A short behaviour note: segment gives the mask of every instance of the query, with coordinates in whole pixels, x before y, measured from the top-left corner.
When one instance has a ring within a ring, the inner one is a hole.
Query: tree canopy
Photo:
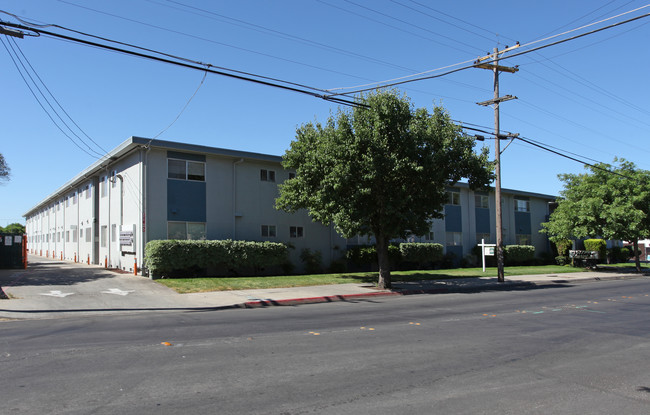
[[[603,163],[588,167],[589,172],[581,174],[562,174],[558,176],[564,185],[558,205],[547,223],[543,223],[543,232],[547,233],[553,242],[565,239],[601,237],[607,239],[628,241],[632,242],[636,253],[638,245],[638,240],[650,237],[650,171],[637,169],[634,163],[619,159],[614,159],[615,166]],[[637,255],[636,266],[640,269],[639,259]]]
[[[19,223],[12,223],[4,227],[0,227],[0,233],[15,234],[19,234],[21,235],[26,233],[25,226]]]
[[[11,170],[6,161],[3,155],[3,154],[0,153],[0,182],[7,181],[9,180]]]
[[[349,110],[340,109],[330,117],[325,125],[315,122],[305,123],[297,129],[295,139],[283,157],[284,168],[296,171],[296,176],[279,186],[280,194],[276,201],[276,207],[290,212],[305,208],[314,219],[328,225],[332,221],[343,236],[350,237],[358,234],[374,236],[377,246],[379,269],[379,287],[386,288],[391,286],[388,259],[388,247],[390,239],[403,238],[410,234],[423,235],[429,231],[431,220],[442,217],[447,187],[466,177],[473,188],[487,186],[493,178],[492,165],[489,161],[487,148],[479,154],[474,152],[475,138],[465,136],[442,107],[434,107],[432,113],[423,108],[414,109],[410,100],[394,91],[380,91],[359,97],[359,106]]]

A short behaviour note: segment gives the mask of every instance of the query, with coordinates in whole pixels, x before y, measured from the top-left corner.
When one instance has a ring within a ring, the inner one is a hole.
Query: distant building
[[[276,156],[136,137],[131,137],[103,158],[90,166],[25,213],[29,252],[50,257],[101,265],[132,271],[137,261],[141,265],[147,241],[163,239],[226,239],[291,243],[291,261],[300,269],[299,253],[304,248],[320,251],[325,266],[342,255],[346,246],[367,243],[366,237],[344,239],[330,226],[313,222],[305,210],[292,214],[274,209],[274,201],[278,194],[277,184],[289,179],[293,172],[282,169],[280,156]],[[460,258],[484,238],[486,243],[495,241],[494,192],[474,192],[462,183],[449,188],[444,219],[433,221],[429,234],[410,238],[415,241],[440,243]],[[550,202],[554,201],[554,196],[502,189],[504,244],[534,244],[537,253],[550,250],[547,237],[539,233],[540,223],[548,219]]]

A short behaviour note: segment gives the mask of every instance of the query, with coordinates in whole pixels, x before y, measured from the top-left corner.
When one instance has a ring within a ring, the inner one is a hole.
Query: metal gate
[[[0,234],[0,268],[27,268],[26,236],[24,235],[4,234]]]

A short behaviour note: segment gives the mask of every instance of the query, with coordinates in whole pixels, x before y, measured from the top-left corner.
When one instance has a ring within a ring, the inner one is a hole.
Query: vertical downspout
[[[105,186],[108,186],[108,212],[107,219],[108,223],[107,228],[107,236],[108,258],[108,266],[111,267],[113,266],[111,257],[112,247],[112,233],[111,210],[111,187],[112,189],[111,181],[110,172],[107,165],[106,170],[106,175]]]
[[[232,193],[232,212],[233,216],[232,223],[232,239],[236,241],[236,223],[237,201],[236,193],[237,189],[237,173],[236,166],[244,162],[243,158],[233,162],[233,173],[232,188],[233,186]]]

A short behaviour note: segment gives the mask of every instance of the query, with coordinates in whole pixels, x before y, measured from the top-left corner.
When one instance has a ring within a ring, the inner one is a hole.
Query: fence
[[[27,268],[26,235],[0,234],[0,268]]]

